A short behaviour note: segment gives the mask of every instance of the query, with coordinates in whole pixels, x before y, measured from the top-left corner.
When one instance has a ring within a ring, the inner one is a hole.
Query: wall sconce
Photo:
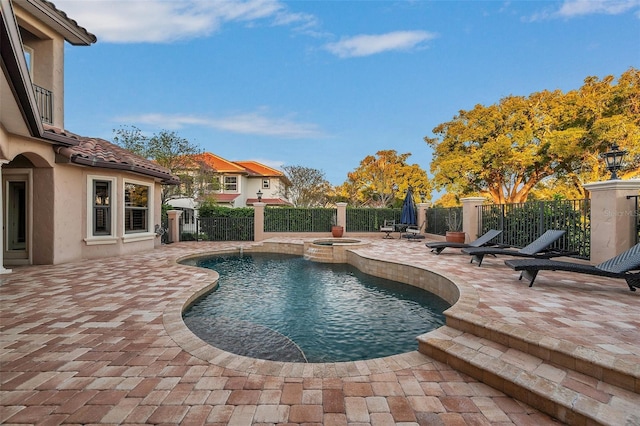
[[[261,190],[259,189],[257,193],[256,192],[258,202],[262,202],[262,198],[263,194]]]
[[[611,172],[610,180],[614,180],[619,179],[615,171],[622,169],[622,162],[623,158],[627,151],[618,149],[620,148],[615,142],[611,147],[611,151],[606,152],[602,154],[602,158],[604,158],[607,169]]]

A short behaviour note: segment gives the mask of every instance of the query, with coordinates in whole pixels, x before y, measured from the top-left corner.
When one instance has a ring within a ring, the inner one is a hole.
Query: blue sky
[[[618,76],[630,67],[640,68],[640,0],[606,1],[303,1],[79,0],[54,0],[57,6],[99,38],[92,47],[65,47],[65,127],[75,133],[112,140],[114,128],[134,124],[148,134],[170,129],[208,151],[230,160],[255,160],[278,168],[284,165],[300,165],[322,170],[333,185],[341,184],[364,157],[386,148],[412,154],[409,160],[429,172],[431,152],[423,140],[438,124],[450,120],[461,109],[470,109],[476,104],[491,104],[508,95],[525,95],[545,89],[573,90],[581,86],[586,76]]]

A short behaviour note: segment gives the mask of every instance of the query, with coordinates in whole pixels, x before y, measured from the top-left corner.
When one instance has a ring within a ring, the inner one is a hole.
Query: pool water
[[[259,253],[255,254],[218,256],[191,260],[189,264],[216,270],[220,274],[219,287],[193,304],[184,314],[185,323],[199,337],[218,348],[241,355],[280,361],[319,362],[353,361],[387,356],[417,349],[416,337],[444,324],[443,311],[451,306],[446,301],[431,293],[408,285],[367,275],[348,264],[329,264],[312,262],[298,256]]]

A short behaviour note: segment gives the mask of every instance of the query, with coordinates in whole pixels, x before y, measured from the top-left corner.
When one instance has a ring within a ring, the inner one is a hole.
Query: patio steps
[[[568,424],[581,425],[600,424],[611,425],[640,424],[640,394],[567,367],[485,338],[447,326],[438,329],[418,337],[419,351],[464,373]]]

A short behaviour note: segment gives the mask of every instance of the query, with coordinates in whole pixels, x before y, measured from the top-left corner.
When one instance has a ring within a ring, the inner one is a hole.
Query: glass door
[[[28,174],[10,174],[8,173],[3,176],[3,186],[5,193],[3,198],[5,201],[5,230],[4,259],[10,261],[6,263],[24,263],[28,262],[29,256],[29,217],[28,213],[29,205],[28,197],[29,183]],[[11,262],[11,260],[18,261],[18,262]],[[26,262],[19,262],[22,260]]]

